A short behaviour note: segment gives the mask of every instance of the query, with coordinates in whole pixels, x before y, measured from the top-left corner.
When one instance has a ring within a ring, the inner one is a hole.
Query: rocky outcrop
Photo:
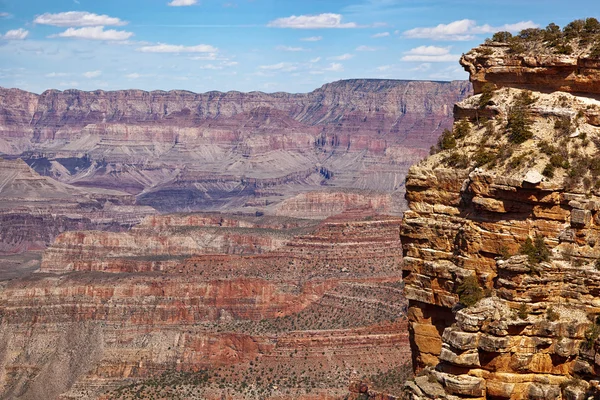
[[[559,91],[597,97],[600,93],[600,59],[590,56],[588,51],[581,51],[570,54],[555,54],[542,44],[531,43],[529,51],[522,53],[516,53],[510,43],[504,43],[490,42],[474,49],[462,56],[460,63],[469,74],[476,94],[481,93],[484,84],[494,84],[497,88],[508,87],[519,88],[549,93]]]
[[[464,98],[471,90],[467,82],[421,82],[374,80],[350,80],[328,84],[308,94],[216,92],[202,94],[180,91],[162,92],[124,91],[114,92],[48,91],[38,96],[15,90],[0,89],[7,101],[2,103],[0,115],[7,115],[1,122],[0,153],[21,157],[40,174],[77,186],[118,190],[136,195],[138,203],[166,212],[217,210],[274,213],[278,203],[288,198],[327,187],[403,193],[403,182],[408,167],[425,155],[441,131],[451,123],[451,104]],[[394,196],[394,212],[401,208],[400,196]],[[324,211],[320,213],[329,216],[339,211]]]
[[[391,194],[365,191],[352,191],[348,190],[343,192],[329,191],[310,192],[301,194],[285,200],[278,205],[274,214],[278,215],[316,219],[324,219],[332,215],[336,215],[353,208],[365,207],[378,213],[387,214],[392,213],[394,201]],[[401,210],[393,210],[398,212]]]
[[[563,75],[559,67],[546,64],[521,70],[520,61],[505,54],[503,46],[495,46],[491,55],[484,47],[470,52],[461,61],[470,68],[477,92],[486,80],[505,88],[468,99],[456,105],[457,123],[453,133],[440,143],[442,151],[410,169],[406,184],[409,207],[403,222],[404,271],[413,362],[420,376],[407,385],[407,395],[414,399],[581,399],[598,397],[600,310],[598,258],[598,194],[597,173],[590,156],[596,153],[600,131],[586,115],[600,106],[598,101],[565,93],[542,93],[565,88],[561,76],[594,80],[594,84],[568,87],[568,91],[586,90],[590,96],[596,95],[594,74]],[[524,124],[514,122],[522,115]]]

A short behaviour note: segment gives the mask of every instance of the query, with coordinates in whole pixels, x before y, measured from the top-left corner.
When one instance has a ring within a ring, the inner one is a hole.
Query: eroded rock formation
[[[10,254],[24,252],[30,250],[43,250],[59,234],[67,230],[100,229],[111,231],[123,231],[140,222],[145,216],[157,213],[153,208],[135,205],[135,197],[129,194],[113,190],[95,189],[78,187],[62,183],[48,177],[41,176],[34,171],[22,160],[0,160],[0,254]]]
[[[403,222],[404,270],[413,361],[419,376],[406,387],[411,399],[570,399],[599,398],[598,377],[600,373],[600,320],[599,224],[600,200],[596,156],[600,142],[600,130],[592,117],[600,108],[600,102],[594,99],[599,81],[594,68],[582,69],[583,60],[535,59],[509,54],[502,44],[479,47],[464,56],[462,62],[470,72],[478,95],[457,104],[455,111],[457,122],[452,133],[446,134],[439,144],[442,151],[410,169],[406,184],[409,207]],[[484,82],[494,83],[499,90],[481,89]],[[576,96],[555,90],[589,93]]]
[[[382,374],[410,360],[401,274],[400,218],[379,216],[367,207],[324,221],[305,220],[283,217],[213,214],[187,214],[150,216],[129,232],[67,232],[61,235],[44,255],[41,273],[0,283],[0,391],[2,398],[96,399],[161,398],[244,399],[255,395],[276,399],[301,399],[338,398],[344,395],[350,376]]]
[[[445,127],[451,124],[451,105],[470,93],[470,85],[465,82],[423,82],[372,80],[352,80],[333,83],[307,94],[216,92],[201,94],[181,91],[163,92],[124,91],[114,92],[48,91],[39,96],[13,89],[0,89],[0,154],[20,156],[39,173],[73,185],[117,190],[136,195],[138,203],[166,212],[208,210],[235,210],[273,212],[276,204],[287,198],[326,187],[340,190],[361,189],[379,192],[374,197],[387,192],[403,193],[404,177],[409,166],[423,157]],[[397,203],[391,211],[398,213],[403,204]],[[329,217],[337,212],[322,213]],[[324,203],[324,209],[335,207]]]

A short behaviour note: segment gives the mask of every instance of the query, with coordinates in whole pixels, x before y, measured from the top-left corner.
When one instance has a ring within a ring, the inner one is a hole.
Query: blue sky
[[[49,88],[95,90],[111,90],[135,88],[147,90],[183,89],[198,92],[216,90],[309,92],[327,82],[350,78],[373,78],[447,80],[468,78],[457,63],[459,56],[499,29],[517,31],[523,27],[544,26],[551,22],[563,25],[577,18],[599,17],[596,0],[489,0],[153,0],[0,0],[0,86],[20,88],[39,93]]]

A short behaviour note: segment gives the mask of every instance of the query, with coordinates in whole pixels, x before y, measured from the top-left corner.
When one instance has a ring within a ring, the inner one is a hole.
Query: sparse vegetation
[[[448,166],[459,169],[463,169],[468,167],[469,165],[469,159],[467,156],[456,151],[455,151],[450,154],[444,159],[444,163]]]
[[[557,321],[560,317],[560,315],[552,308],[554,307],[548,307],[546,311],[546,319],[551,322],[553,322]]]
[[[544,240],[542,236],[536,236],[533,241],[529,236],[526,240],[520,247],[520,254],[529,256],[528,257],[529,264],[536,265],[544,261],[548,261],[550,257],[550,252],[546,245]]]
[[[562,29],[554,23],[550,23],[545,29],[533,28],[523,29],[519,34],[513,36],[510,32],[497,32],[492,36],[491,41],[506,43],[510,46],[510,52],[514,54],[520,54],[529,51],[539,51],[545,49],[551,53],[563,55],[569,55],[574,53],[579,50],[586,52],[589,58],[596,58],[600,57],[600,30],[598,27],[600,24],[596,18],[586,18],[573,21],[568,24]]]
[[[478,104],[480,109],[484,108],[493,98],[494,96],[495,85],[490,83],[487,83],[483,85],[481,94],[479,100]]]
[[[521,319],[527,319],[529,315],[529,308],[528,308],[526,303],[521,303],[517,312],[517,316]]]
[[[515,144],[521,144],[533,137],[531,129],[532,122],[530,117],[529,108],[536,100],[529,91],[525,91],[516,97],[508,112],[506,129],[509,136],[509,141]]]
[[[459,302],[467,307],[471,307],[481,300],[484,296],[484,293],[475,275],[470,275],[464,279],[462,283],[458,286],[457,293],[459,296]]]

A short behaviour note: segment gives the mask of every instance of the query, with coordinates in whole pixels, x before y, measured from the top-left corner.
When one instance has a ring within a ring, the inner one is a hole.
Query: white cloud
[[[276,50],[281,51],[294,52],[298,52],[305,51],[307,50],[301,47],[281,46],[283,45],[281,45],[276,47]]]
[[[282,28],[305,29],[334,28],[358,28],[357,24],[353,22],[345,23],[341,22],[343,17],[339,14],[327,13],[316,15],[306,15],[292,16],[284,18],[280,18],[273,21],[269,22],[268,26],[271,27]]]
[[[207,64],[205,65],[199,66],[200,69],[211,70],[222,70],[224,67],[220,65],[211,64]]]
[[[203,55],[190,57],[189,59],[194,60],[213,61],[218,59],[218,54],[216,53],[208,53]]]
[[[363,45],[362,45],[358,47],[357,46],[356,51],[377,51],[377,48],[372,47]]]
[[[222,70],[228,67],[232,67],[238,65],[238,62],[223,62],[219,64],[208,64],[200,66],[199,67],[200,69],[211,70]]]
[[[276,71],[282,71],[289,72],[294,71],[298,69],[297,65],[287,62],[281,62],[281,63],[270,65],[265,65],[258,67],[263,70]]]
[[[450,80],[465,79],[465,71],[460,67],[450,66],[442,70],[431,73],[428,77],[429,79],[440,80]]]
[[[330,66],[324,69],[325,71],[336,72],[340,72],[344,71],[343,65],[339,63],[331,63]]]
[[[196,0],[173,0],[167,4],[169,5],[167,6],[172,6],[176,7],[183,6],[191,6],[196,4],[199,2]]]
[[[451,54],[450,51],[451,47],[425,46],[420,46],[410,50],[402,57],[402,61],[415,62],[456,62],[461,56],[457,54]]]
[[[381,72],[387,71],[393,68],[393,65],[383,65],[376,68],[376,69]]]
[[[410,70],[413,71],[426,71],[430,69],[432,65],[429,63],[423,63],[412,69]]]
[[[1,38],[5,40],[24,40],[29,35],[29,31],[21,28],[19,29],[13,30],[9,30],[6,34],[2,35],[0,35],[0,39]]]
[[[64,73],[59,73],[53,72],[45,75],[45,77],[49,78],[60,77],[65,77],[69,75],[70,74]]]
[[[102,75],[102,71],[98,70],[94,71],[89,71],[84,73],[83,76],[89,79],[96,78]]]
[[[317,57],[315,58],[310,60],[310,63],[316,63],[320,61],[321,59],[321,57]]]
[[[513,24],[507,24],[496,27],[491,26],[487,24],[483,25],[477,25],[476,21],[467,19],[463,19],[446,24],[440,24],[435,27],[421,27],[412,29],[404,32],[405,37],[412,38],[440,40],[461,41],[470,40],[474,39],[476,34],[483,34],[492,33],[500,31],[509,31],[514,32],[529,28],[535,28],[539,26],[531,21],[523,21]]]
[[[117,18],[111,17],[107,15],[100,15],[88,12],[70,11],[71,12],[66,12],[54,14],[47,13],[40,15],[35,18],[34,23],[39,24],[56,26],[61,27],[79,27],[102,26],[122,26],[128,23]]]
[[[0,18],[9,18],[13,16],[9,13],[5,12],[0,12]]]
[[[299,39],[302,41],[311,42],[315,42],[320,41],[324,38],[321,36],[313,36],[311,37],[307,37]]]
[[[413,55],[436,56],[445,55],[450,53],[451,47],[426,46],[425,46],[421,46],[414,48],[404,54]]]
[[[133,73],[126,75],[126,78],[133,79],[137,79],[142,77],[142,75],[137,73]]]
[[[97,26],[97,27],[71,28],[68,29],[64,32],[51,36],[52,37],[75,38],[80,39],[95,40],[118,41],[125,41],[133,36],[132,32],[112,30],[113,29],[105,30],[103,26]]]
[[[339,61],[343,61],[348,60],[354,57],[354,55],[346,53],[347,54],[345,54],[338,56],[329,57],[328,59],[333,60]]]
[[[138,51],[148,53],[214,53],[218,52],[218,49],[210,45],[202,44],[193,46],[173,45],[160,43],[156,45],[144,46],[138,49]]]
[[[386,37],[390,36],[390,33],[388,32],[381,32],[383,33],[378,33],[371,36],[373,38],[379,38]]]

